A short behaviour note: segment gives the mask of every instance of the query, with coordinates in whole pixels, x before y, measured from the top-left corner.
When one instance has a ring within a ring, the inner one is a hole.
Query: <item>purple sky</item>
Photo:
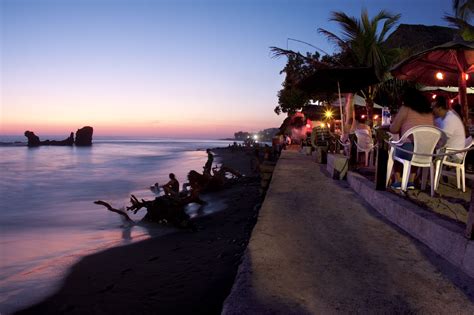
[[[98,135],[132,135],[148,137],[198,137],[205,138],[228,137],[238,130],[252,131],[279,126],[283,118],[273,113],[283,76],[278,73],[286,62],[285,58],[271,59],[269,46],[287,47],[287,37],[303,40],[332,53],[333,47],[315,30],[322,27],[338,33],[337,24],[328,22],[331,11],[341,10],[350,15],[360,16],[361,7],[367,8],[371,17],[381,9],[402,14],[401,23],[435,25],[446,25],[442,18],[445,13],[451,13],[451,1],[445,0],[358,1],[338,0],[310,1],[298,0],[288,1],[236,0],[206,1],[78,0],[54,1],[32,0],[2,0],[1,5],[1,118],[0,134],[18,134],[29,128],[40,134],[66,134],[84,125],[94,125]],[[312,48],[289,41],[289,49],[307,51]]]

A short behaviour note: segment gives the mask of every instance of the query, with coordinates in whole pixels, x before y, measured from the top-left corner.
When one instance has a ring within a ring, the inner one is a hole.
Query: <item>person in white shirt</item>
[[[433,113],[437,119],[434,120],[438,127],[444,131],[447,137],[446,147],[459,150],[463,149],[465,145],[465,141],[466,135],[464,126],[460,118],[455,111],[448,109],[447,105],[446,98],[442,96],[438,96],[432,104]],[[451,160],[460,160],[464,156],[460,153],[450,157]]]

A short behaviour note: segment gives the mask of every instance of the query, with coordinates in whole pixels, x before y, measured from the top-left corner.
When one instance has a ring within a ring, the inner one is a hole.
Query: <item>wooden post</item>
[[[459,100],[463,117],[463,122],[465,127],[468,126],[469,122],[469,112],[467,98],[467,94],[466,90],[467,86],[466,77],[466,73],[462,72],[461,71],[458,81],[458,90]]]
[[[389,138],[385,129],[381,128],[376,128],[377,153],[376,164],[375,182],[376,186],[376,190],[386,191],[386,179],[387,165],[388,159],[389,145],[384,141]]]
[[[465,236],[469,239],[472,240],[474,239],[474,180],[471,180],[471,197],[470,204],[466,226]]]
[[[350,148],[349,165],[349,170],[355,170],[357,167],[357,163],[358,157],[356,143],[355,145],[356,140],[356,136],[355,134],[351,134],[350,133],[349,138],[351,144]]]

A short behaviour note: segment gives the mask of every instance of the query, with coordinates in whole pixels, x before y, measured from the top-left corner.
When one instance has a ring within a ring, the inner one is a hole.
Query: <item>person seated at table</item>
[[[402,105],[390,126],[389,131],[394,134],[399,134],[401,138],[405,132],[411,128],[421,125],[434,125],[431,107],[429,102],[420,91],[415,88],[407,88],[402,97]],[[395,160],[394,167],[394,172],[395,180],[391,186],[392,189],[401,189],[401,179],[402,165]],[[414,181],[417,168],[412,166],[410,175],[409,176],[407,188],[410,189],[415,189]],[[395,149],[395,156],[405,160],[411,160],[413,154]],[[401,146],[402,149],[413,152],[414,148],[413,140],[410,136],[405,143]]]
[[[443,96],[437,96],[435,100],[431,103],[434,116],[437,118],[435,121],[436,126],[443,130],[447,136],[446,147],[453,149],[460,150],[464,149],[466,135],[464,126],[461,119],[455,111],[448,108],[446,98]],[[449,156],[446,158],[453,162],[460,162],[463,157],[463,153],[457,153],[459,154]]]
[[[368,137],[366,138],[366,142],[367,141],[372,138],[372,133],[371,129],[366,123],[365,115],[364,117],[360,116],[359,119],[356,115],[354,118],[349,118],[346,125],[345,131],[346,131],[343,135],[340,140],[343,144],[347,144],[345,147],[346,150],[348,150],[349,145],[349,135],[351,134],[355,134],[356,131],[367,133]],[[370,144],[368,143],[365,144],[361,144],[364,145],[364,146]],[[346,154],[349,155],[349,153]]]

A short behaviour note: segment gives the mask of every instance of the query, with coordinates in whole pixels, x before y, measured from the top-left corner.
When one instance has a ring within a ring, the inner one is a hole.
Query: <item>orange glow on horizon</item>
[[[94,129],[94,137],[107,136],[141,137],[148,138],[206,138],[213,139],[233,137],[234,133],[241,130],[255,132],[263,129],[275,127],[264,125],[260,126],[259,122],[249,122],[242,124],[218,121],[188,122],[165,122],[159,123],[150,121],[148,122],[122,122],[124,123],[110,122],[80,123],[76,122],[55,122],[43,123],[29,121],[20,123],[0,123],[0,135],[15,135],[22,136],[26,130],[32,131],[44,140],[43,136],[57,136],[57,140],[65,138],[69,136],[70,132],[75,132],[79,129],[85,126],[92,126]]]

